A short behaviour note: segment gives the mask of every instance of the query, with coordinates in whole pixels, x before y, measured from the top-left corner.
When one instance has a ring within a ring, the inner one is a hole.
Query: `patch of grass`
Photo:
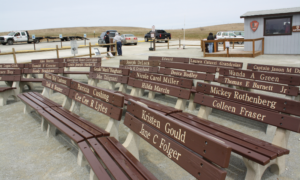
[[[83,27],[61,28],[55,28],[45,29],[33,30],[29,30],[29,34],[34,34],[38,37],[43,36],[53,36],[58,37],[60,33],[64,36],[83,36],[83,34],[87,34],[87,37],[90,38],[94,37],[94,30],[95,32],[95,37],[98,37],[103,32],[107,30],[116,30],[122,34],[133,34],[138,37],[144,37],[145,34],[151,30],[150,28],[130,27],[107,26],[102,26],[100,27]],[[227,24],[211,26],[195,28],[187,29],[185,31],[185,36],[187,40],[197,40],[202,39],[207,37],[211,31],[214,35],[219,31],[244,30],[244,23],[236,23],[234,24]],[[182,29],[165,29],[168,33],[172,33],[171,34],[172,39],[179,39],[179,38],[183,39],[183,34],[184,34]],[[8,34],[8,32],[1,32],[0,35],[4,35]]]

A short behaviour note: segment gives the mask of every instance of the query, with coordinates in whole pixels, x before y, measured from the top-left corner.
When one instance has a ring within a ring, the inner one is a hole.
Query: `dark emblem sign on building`
[[[292,32],[300,32],[300,26],[298,25],[296,26],[292,26]]]
[[[253,32],[255,32],[257,29],[259,25],[259,22],[255,21],[251,21],[253,22],[250,22],[250,26]]]

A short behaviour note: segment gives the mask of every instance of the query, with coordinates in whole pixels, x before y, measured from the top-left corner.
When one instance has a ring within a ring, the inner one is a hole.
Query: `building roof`
[[[247,12],[246,13],[240,16],[240,18],[254,17],[263,16],[281,15],[298,14],[300,14],[300,7],[294,7],[292,8],[275,9],[267,10],[255,11],[251,11]]]

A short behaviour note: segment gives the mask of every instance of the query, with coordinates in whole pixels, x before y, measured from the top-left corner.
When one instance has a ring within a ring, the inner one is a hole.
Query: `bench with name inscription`
[[[189,63],[189,58],[183,57],[173,57],[157,56],[149,56],[148,59],[150,61],[152,60],[162,62],[169,62],[184,63]]]
[[[198,92],[195,96],[194,102],[201,105],[198,113],[198,117],[208,119],[208,117],[211,112],[211,108],[217,109],[229,113],[244,117],[253,120],[265,123],[268,125],[267,130],[267,134],[274,136],[272,143],[275,147],[286,149],[290,131],[300,133],[300,121],[299,117],[294,117],[300,115],[298,108],[300,104],[300,102],[283,98],[275,97],[232,88],[221,86],[198,82],[196,90]],[[274,171],[278,174],[280,174],[285,171],[286,155],[289,151],[285,151],[285,153],[277,153],[276,156],[272,157],[270,162],[266,165],[262,165],[250,159],[244,158],[244,162],[247,168],[247,172],[246,179],[260,179],[266,168],[270,167],[271,165],[276,164],[279,170],[276,172],[276,167],[271,167],[272,171]]]
[[[158,104],[152,107],[141,102],[130,99],[127,106],[127,110],[124,121],[124,125],[130,129],[129,133],[123,145],[129,151],[138,159],[140,158],[139,147],[140,138],[143,139],[166,156],[171,160],[196,178],[203,180],[212,179],[221,180],[226,178],[226,171],[225,171],[219,167],[228,168],[232,148],[227,143],[220,140],[212,135],[181,120],[182,118],[171,117],[173,115],[182,111],[173,108]]]
[[[91,72],[89,71],[71,71],[69,70],[73,67],[90,67],[101,66],[101,58],[67,58],[69,59],[65,59],[65,69],[64,73],[67,77],[68,76],[71,74],[83,74],[87,75]]]
[[[225,67],[229,68],[242,69],[243,67],[243,63],[241,62],[222,61],[216,60],[204,59],[190,58],[190,64],[199,64],[213,66],[217,66],[218,68],[217,67],[217,72],[218,72],[220,67]]]
[[[220,68],[219,74],[220,74],[219,78],[216,81],[222,84],[232,85],[238,88],[250,91],[253,90],[259,90],[264,91],[281,94],[289,96],[294,96],[294,98],[299,95],[299,90],[298,86],[300,85],[300,76],[291,74],[284,74],[268,72],[257,71],[243,70],[237,70],[224,68]]]
[[[7,104],[7,101],[9,97],[13,97],[17,102],[17,96],[20,92],[20,83],[21,79],[22,69],[18,69],[4,68],[3,67],[20,67],[18,66],[14,66],[7,64],[4,66],[4,64],[0,64],[0,81],[4,81],[7,85],[11,85],[7,87],[0,87],[0,106],[3,106]]]
[[[108,81],[109,85],[109,89],[114,90],[117,83],[120,83],[119,90],[121,92],[126,93],[127,86],[129,75],[130,70],[128,69],[119,68],[111,67],[91,67],[90,69],[89,80],[89,84],[93,86],[97,86],[97,84],[101,81],[99,80]]]
[[[77,163],[81,166],[89,165],[91,167],[90,172],[90,179],[156,179],[140,162],[113,137],[107,137],[111,134],[79,116],[64,108],[60,105],[37,93],[30,92],[18,95],[25,105],[24,112],[29,114],[34,109],[42,118],[42,123],[41,127],[44,131],[47,127],[47,136],[55,136],[57,128],[58,129],[70,138],[72,143],[78,147]],[[122,109],[116,107],[108,101],[107,103],[100,100],[73,90],[69,88],[76,83],[77,87],[81,87],[80,89],[86,89],[82,86],[78,86],[77,81],[73,82],[71,79],[64,77],[46,73],[44,76],[45,80],[42,82],[45,87],[59,92],[78,102],[81,102],[91,108],[115,118],[121,117]],[[96,92],[94,92],[100,96],[105,94],[95,88]],[[115,96],[122,97],[119,94]]]
[[[139,97],[144,95],[144,90],[148,90],[149,91],[148,96],[149,99],[154,99],[156,91],[158,93],[159,93],[175,97],[177,97],[177,101],[175,107],[175,108],[183,110],[186,108],[186,100],[190,99],[192,85],[193,81],[189,79],[175,77],[162,75],[161,74],[151,73],[140,72],[132,71],[130,74],[130,79],[129,77],[128,85],[133,87],[131,91],[130,95]]]
[[[155,61],[151,60],[150,61],[146,60],[120,60],[120,64],[119,66],[120,68],[129,69],[131,71],[149,72],[153,73],[157,73],[159,69],[160,62],[159,61]]]

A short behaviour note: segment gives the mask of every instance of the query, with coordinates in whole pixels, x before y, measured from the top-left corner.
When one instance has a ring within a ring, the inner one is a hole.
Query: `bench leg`
[[[48,123],[46,119],[43,117],[42,116],[41,125],[41,129],[42,131],[46,131],[48,127]]]
[[[245,164],[247,168],[247,172],[245,180],[260,180],[263,174],[268,167],[270,167],[271,172],[277,174],[277,175],[281,174],[285,171],[286,167],[286,159],[287,155],[284,155],[272,160],[271,160],[269,164],[264,166],[252,161],[245,158],[243,158]],[[288,138],[289,140],[290,131],[285,129],[279,128],[277,128],[273,139],[272,144],[285,148],[287,148]]]
[[[79,148],[78,153],[77,160],[77,164],[82,167],[86,166],[87,164],[88,166],[88,163],[81,150]]]
[[[91,167],[90,170],[90,180],[98,180],[98,179],[93,170],[92,169]]]
[[[70,108],[72,104],[72,99],[67,96],[66,97],[65,95],[64,100],[62,104],[62,107],[66,109],[70,109]]]
[[[50,98],[53,93],[53,90],[49,88],[44,87],[42,94],[44,97],[49,98]]]
[[[115,90],[115,87],[117,83],[115,82],[109,82],[109,88],[107,89],[114,90]]]
[[[17,95],[20,94],[20,82],[19,81],[15,81],[14,83],[13,81],[12,87],[15,87],[17,89],[14,89],[14,94],[16,97],[17,99]]]
[[[175,109],[183,110],[183,112],[186,108],[186,100],[184,99],[178,98],[175,106]]]
[[[195,93],[191,93],[191,95],[189,101],[188,110],[193,111],[195,110],[196,103],[195,105],[194,101]]]
[[[155,92],[153,91],[149,91],[148,98],[150,99],[154,99],[155,97]]]
[[[98,81],[100,80],[96,79],[89,78],[88,84],[92,86],[98,87],[97,86],[97,84],[100,82]]]
[[[121,84],[118,91],[123,92],[121,93],[126,93],[127,88],[127,84]]]
[[[110,118],[109,122],[105,130],[105,131],[109,132],[111,137],[115,137],[119,142],[119,127],[120,121],[116,120],[112,118]]]
[[[30,106],[24,103],[25,105],[24,110],[24,114],[30,114],[33,110]]]
[[[80,114],[80,109],[81,103],[74,100],[72,100],[72,104],[70,110],[68,110],[78,115]]]
[[[48,122],[47,129],[47,137],[49,138],[51,136],[56,136],[56,134],[57,128],[49,123]]]
[[[139,95],[139,93],[137,93],[141,90],[138,88],[132,87],[131,93],[130,94],[131,96],[135,96],[138,97]]]
[[[278,127],[269,124],[267,125],[266,134],[268,135],[272,135],[273,136],[274,135],[277,128]]]
[[[212,111],[212,108],[202,105],[201,104],[197,117],[202,118],[208,120],[208,117]]]
[[[134,132],[131,130],[130,130],[124,143],[123,144],[123,145],[135,158],[139,160],[139,147],[140,139],[139,135],[138,135]]]
[[[140,89],[138,92],[138,96],[140,97],[144,95],[144,93],[145,89]]]
[[[15,94],[13,90],[7,90],[3,92],[0,92],[0,106],[3,106],[7,104],[7,101],[8,97],[13,96],[14,98],[15,99],[16,99]]]

